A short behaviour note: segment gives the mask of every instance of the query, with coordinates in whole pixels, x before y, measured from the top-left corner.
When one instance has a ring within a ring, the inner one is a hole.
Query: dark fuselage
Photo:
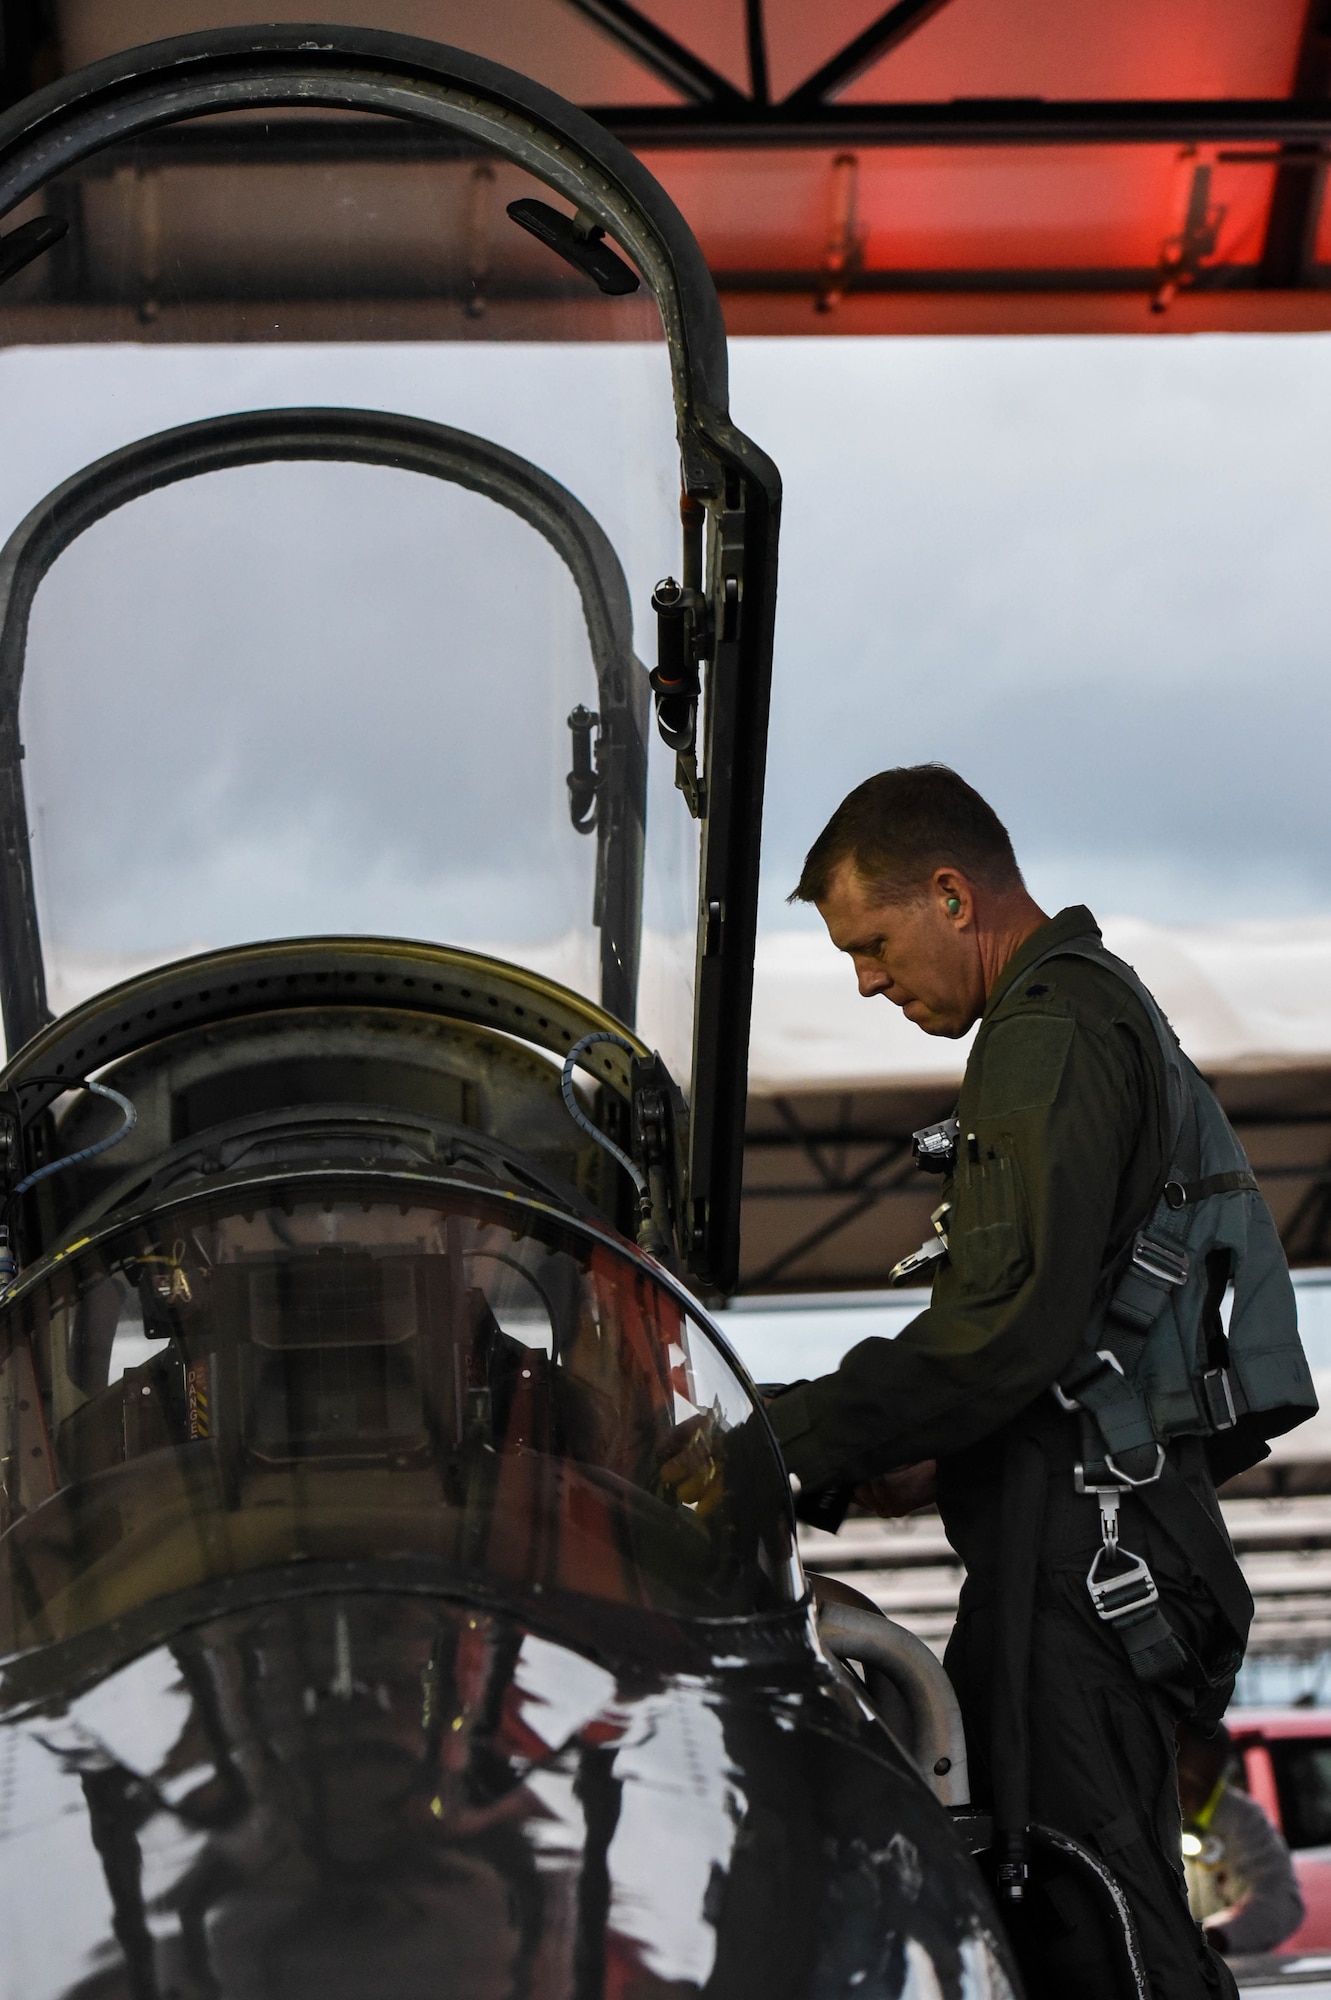
[[[0,1742],[0,1869],[6,2000],[369,2000],[508,2000],[508,1996],[763,1996],[763,2000],[1003,1993],[1004,1976],[979,1878],[917,1774],[816,1653],[802,1612],[698,1625],[568,1601],[521,1616],[447,1598],[435,1585],[285,1572],[245,1579],[244,1602],[207,1617],[201,1602],[152,1614],[159,1636],[108,1671],[108,1652],[134,1646],[139,1632],[104,1633],[25,1661]]]

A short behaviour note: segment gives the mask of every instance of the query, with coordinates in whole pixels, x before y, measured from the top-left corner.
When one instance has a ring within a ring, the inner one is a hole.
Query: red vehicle
[[[1305,1919],[1298,1931],[1279,1948],[1278,1957],[1331,1951],[1331,1710],[1284,1708],[1233,1711],[1225,1720],[1243,1757],[1246,1788],[1282,1832],[1291,1850],[1305,1906]]]

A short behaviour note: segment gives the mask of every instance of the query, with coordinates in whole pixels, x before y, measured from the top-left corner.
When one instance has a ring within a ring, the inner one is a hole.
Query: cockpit
[[[245,1182],[159,1207],[65,1255],[8,1308],[0,1386],[0,1654],[71,1636],[163,1596],[275,1564],[372,1562],[385,1580],[415,1564],[485,1594],[575,1593],[689,1617],[733,1617],[778,1608],[795,1589],[780,1462],[739,1375],[681,1294],[627,1247],[536,1202],[467,1185],[355,1173]]]

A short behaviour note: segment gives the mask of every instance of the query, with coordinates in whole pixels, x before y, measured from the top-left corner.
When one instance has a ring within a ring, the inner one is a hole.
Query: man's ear
[[[931,898],[948,924],[958,929],[965,929],[972,923],[975,913],[975,900],[973,886],[960,870],[944,867],[935,871],[930,881]]]

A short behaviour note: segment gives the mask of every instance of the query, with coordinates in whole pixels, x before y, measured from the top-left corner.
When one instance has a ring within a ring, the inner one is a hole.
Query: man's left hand
[[[661,1458],[660,1479],[683,1503],[696,1507],[697,1518],[705,1519],[725,1498],[724,1481],[716,1453],[715,1419],[710,1412],[702,1412],[677,1425],[660,1448]]]

